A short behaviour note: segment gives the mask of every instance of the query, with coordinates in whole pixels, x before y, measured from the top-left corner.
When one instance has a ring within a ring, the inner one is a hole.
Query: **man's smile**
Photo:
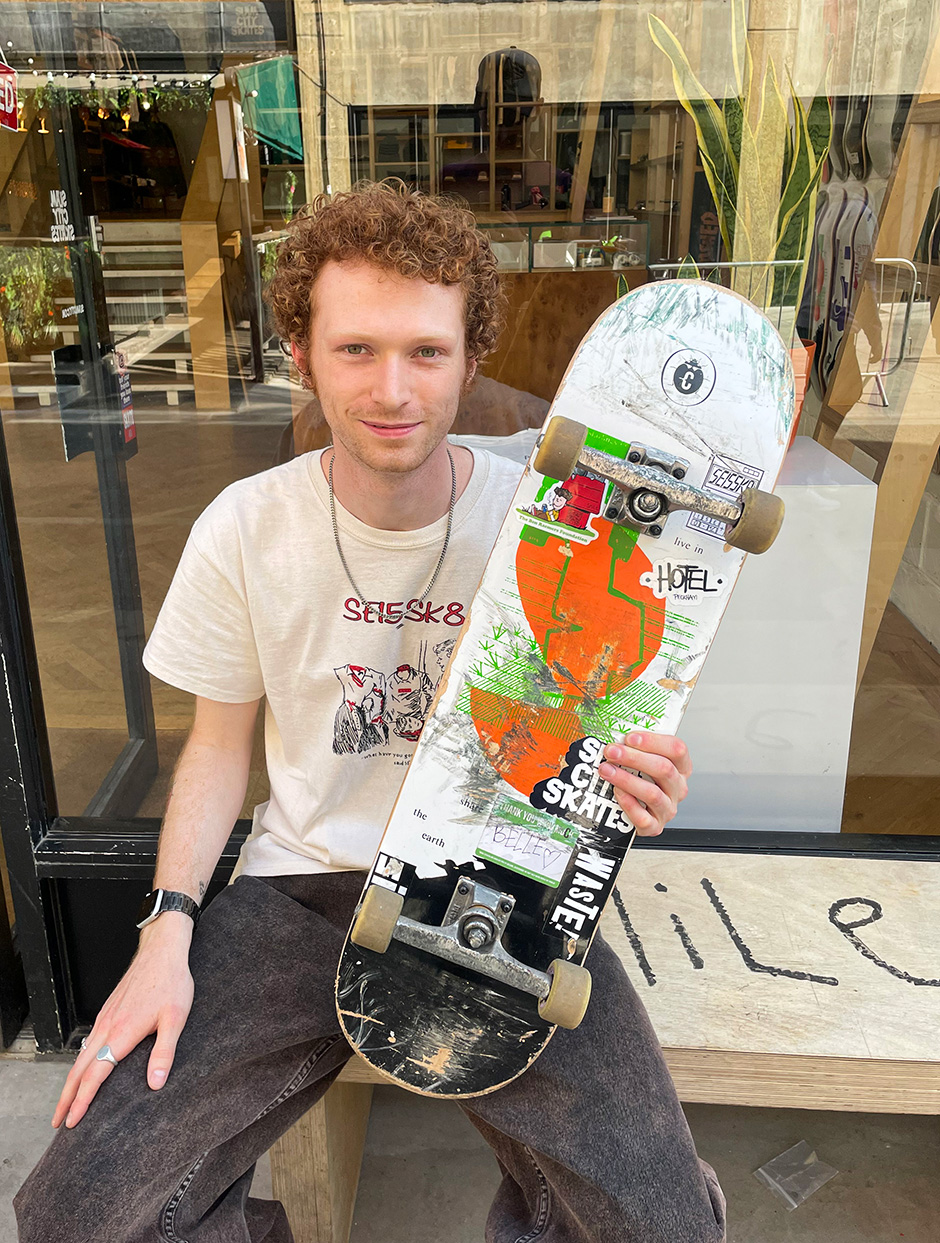
[[[421,426],[420,422],[392,424],[385,424],[363,419],[363,425],[379,436],[389,438],[401,437]]]

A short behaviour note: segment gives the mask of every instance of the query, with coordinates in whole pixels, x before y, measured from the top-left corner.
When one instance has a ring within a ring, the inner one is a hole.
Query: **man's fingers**
[[[105,1041],[93,1031],[86,1040],[81,1051],[70,1069],[55,1109],[52,1120],[52,1126],[56,1128],[61,1125],[71,1106],[85,1073],[95,1062],[97,1051]]]
[[[677,804],[674,798],[660,786],[629,770],[605,764],[600,767],[601,775],[611,782],[623,810],[639,830],[648,831],[656,824],[661,828],[676,814]]]
[[[624,814],[636,829],[638,834],[642,836],[654,836],[662,832],[663,824],[660,819],[633,796],[617,788],[615,797]]]
[[[66,1116],[65,1123],[67,1129],[71,1129],[81,1120],[101,1085],[116,1068],[110,1062],[94,1060],[85,1072],[82,1078]]]
[[[161,1017],[157,1033],[157,1038],[149,1060],[147,1076],[149,1086],[155,1090],[160,1089],[166,1081],[174,1060],[177,1043],[188,1016],[179,1008],[167,1009]]]
[[[659,755],[670,761],[684,778],[688,778],[692,773],[692,765],[687,746],[681,739],[671,734],[661,734],[650,731],[633,731],[622,740],[626,746],[638,749],[646,755]],[[645,767],[641,762],[638,767]]]
[[[645,777],[663,789],[670,798],[677,804],[686,797],[688,786],[686,776],[671,758],[657,753],[649,752],[622,744],[611,744],[605,748],[605,757],[607,761],[620,765],[624,768],[639,771]]]

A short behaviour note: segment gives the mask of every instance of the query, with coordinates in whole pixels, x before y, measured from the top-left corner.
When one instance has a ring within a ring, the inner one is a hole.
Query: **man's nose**
[[[399,357],[387,356],[378,359],[373,375],[372,399],[388,411],[394,411],[407,404],[411,394],[406,364]]]

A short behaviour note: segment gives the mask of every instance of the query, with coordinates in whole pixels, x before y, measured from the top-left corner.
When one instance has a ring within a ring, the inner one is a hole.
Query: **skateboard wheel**
[[[749,487],[741,495],[742,513],[736,524],[730,529],[726,537],[727,543],[748,553],[762,553],[768,550],[775,540],[783,521],[785,508],[782,499],[773,494]]]
[[[351,929],[350,938],[355,944],[378,953],[384,953],[390,944],[396,923],[402,909],[404,900],[403,895],[374,884],[367,889]]]
[[[569,1029],[576,1028],[583,1019],[590,998],[592,981],[590,973],[584,968],[565,960],[556,959],[548,969],[553,979],[548,996],[538,1004],[539,1015],[546,1021]]]
[[[566,480],[575,472],[580,454],[584,446],[587,432],[586,426],[578,422],[562,416],[554,416],[549,423],[533,460],[534,468],[538,473],[560,481]]]

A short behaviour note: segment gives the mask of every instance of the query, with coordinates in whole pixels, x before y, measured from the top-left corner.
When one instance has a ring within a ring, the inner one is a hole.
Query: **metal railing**
[[[909,343],[912,308],[919,288],[919,280],[916,265],[902,256],[873,259],[873,267],[877,270],[875,298],[882,343],[882,353],[875,370],[861,372],[863,379],[873,378],[883,407],[889,406],[884,384],[884,378],[896,372],[906,358]],[[890,296],[886,297],[886,281],[893,266],[894,274]],[[896,310],[900,305],[904,307],[898,340]],[[910,288],[900,288],[901,273],[908,273],[910,280]],[[881,311],[886,302],[889,307],[886,324],[881,324]],[[896,358],[892,347],[893,341],[897,341]]]

